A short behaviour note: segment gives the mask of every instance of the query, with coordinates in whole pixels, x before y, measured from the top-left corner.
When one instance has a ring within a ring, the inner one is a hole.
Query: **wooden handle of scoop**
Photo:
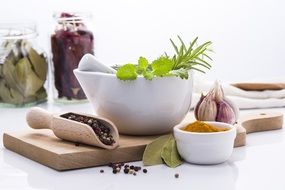
[[[26,120],[28,124],[31,128],[38,129],[51,129],[52,125],[52,114],[51,114],[43,109],[36,107],[32,108],[31,108],[26,115]]]

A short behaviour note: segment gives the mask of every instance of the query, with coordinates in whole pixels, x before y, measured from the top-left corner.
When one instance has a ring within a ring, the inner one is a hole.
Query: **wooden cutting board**
[[[255,91],[272,90],[280,90],[285,89],[285,83],[236,83],[232,84],[232,85],[243,90],[250,91]]]
[[[55,137],[50,130],[42,129],[44,130],[29,130],[22,132],[8,133],[4,133],[3,138],[4,146],[8,149],[35,161],[52,168],[60,171],[65,170],[76,169],[104,165],[109,163],[137,161],[142,159],[142,156],[146,145],[153,141],[158,136],[120,136],[120,146],[114,150],[109,150],[83,145],[76,146],[75,143],[64,141]],[[278,129],[282,128],[283,124],[283,113],[255,113],[242,118],[237,125],[237,136],[235,140],[235,147],[242,146],[246,144],[246,133]],[[194,121],[190,114],[184,119],[188,121]]]

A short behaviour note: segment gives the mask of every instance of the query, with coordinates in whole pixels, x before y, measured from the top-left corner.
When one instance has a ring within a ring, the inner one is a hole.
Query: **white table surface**
[[[225,190],[260,190],[264,189],[281,190],[285,190],[285,144],[284,139],[285,135],[284,130],[280,130],[251,134],[247,136],[247,143],[246,147],[235,148],[231,158],[225,163],[219,165],[205,166],[193,165],[185,163],[181,166],[174,169],[169,168],[163,165],[148,167],[149,172],[145,174],[141,172],[136,176],[121,174],[113,175],[110,167],[99,167],[61,172],[56,171],[5,149],[2,142],[2,136],[3,132],[24,130],[28,127],[25,121],[25,114],[28,108],[20,108],[16,109],[8,108],[2,108],[0,111],[0,131],[1,135],[0,140],[0,190],[5,190],[16,189],[23,190],[32,189],[67,190],[118,189],[131,189],[138,190],[157,189],[164,190],[168,189],[175,190],[188,189],[197,190],[214,189]],[[79,111],[92,113],[91,105],[86,104],[68,105],[43,104],[40,106],[56,112],[63,111]],[[285,112],[285,109],[269,109],[269,111],[278,111]],[[262,112],[266,110],[248,110],[241,113],[242,114],[252,111],[258,111]],[[180,173],[179,179],[174,178],[174,173]],[[106,171],[102,174],[99,172],[100,168]],[[142,165],[141,161],[133,164]]]

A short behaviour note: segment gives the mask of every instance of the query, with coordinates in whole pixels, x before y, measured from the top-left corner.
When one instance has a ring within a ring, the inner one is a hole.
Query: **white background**
[[[94,0],[51,0],[47,1],[33,0],[2,0],[0,8],[0,20],[32,19],[37,21],[40,34],[38,43],[48,51],[49,35],[54,25],[52,15],[54,11],[91,11],[94,17],[93,22],[95,37],[96,56],[103,62],[107,64],[134,62],[140,56],[145,56],[151,59],[156,58],[165,51],[172,53],[168,38],[175,38],[177,34],[181,35],[185,41],[190,41],[196,36],[200,36],[200,42],[211,40],[215,51],[213,68],[206,76],[211,79],[218,79],[226,81],[243,81],[255,78],[264,78],[282,76],[285,69],[284,47],[285,41],[285,1],[279,0],[195,0],[155,0],[108,0],[104,1]]]

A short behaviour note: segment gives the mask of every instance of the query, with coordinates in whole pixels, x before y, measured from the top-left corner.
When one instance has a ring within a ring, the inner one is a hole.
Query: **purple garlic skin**
[[[211,92],[207,94],[201,102],[199,106],[195,106],[197,107],[197,115],[196,119],[202,121],[215,121],[217,113],[217,105],[214,98],[214,94]]]
[[[221,122],[232,124],[234,124],[236,121],[236,117],[234,111],[229,104],[225,101],[222,101],[217,103],[218,110],[217,114],[216,121]]]
[[[199,101],[196,106],[194,111],[195,117],[197,120],[204,121],[215,121],[222,122],[230,124],[234,124],[237,122],[239,109],[236,105],[225,96],[221,85],[217,82],[216,81],[214,87],[210,90],[206,96],[202,94]]]
[[[202,93],[200,99],[201,100],[199,100],[194,109],[194,113],[196,120],[198,117],[198,109],[200,105],[206,96],[205,97]]]

